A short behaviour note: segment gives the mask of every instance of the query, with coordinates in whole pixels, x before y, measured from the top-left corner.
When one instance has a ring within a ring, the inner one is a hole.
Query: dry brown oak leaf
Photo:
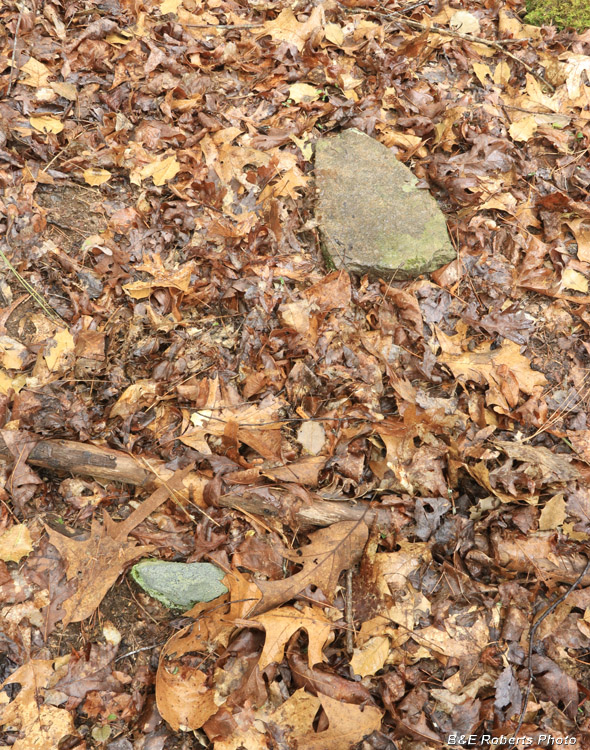
[[[263,597],[250,616],[255,617],[261,613],[273,609],[297,596],[309,585],[314,585],[320,588],[326,597],[332,602],[340,573],[355,564],[360,559],[368,537],[368,526],[362,521],[347,521],[334,524],[309,535],[311,543],[304,547],[284,553],[287,558],[302,565],[302,570],[285,579],[276,581],[258,581],[257,584],[262,593]]]
[[[110,588],[128,563],[153,550],[153,546],[138,546],[127,538],[129,533],[158,507],[164,503],[170,495],[182,489],[184,479],[193,468],[194,464],[175,473],[172,478],[159,488],[146,500],[123,522],[115,523],[105,511],[104,516],[104,527],[96,518],[92,521],[90,537],[83,541],[71,539],[47,527],[50,543],[56,547],[65,562],[67,580],[78,578],[78,587],[74,594],[63,603],[63,608],[66,614],[63,621],[64,625],[81,621],[92,615]]]

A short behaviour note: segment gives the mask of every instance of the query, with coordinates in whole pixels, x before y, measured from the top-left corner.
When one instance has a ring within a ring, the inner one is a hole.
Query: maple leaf
[[[89,539],[82,541],[71,539],[47,527],[50,543],[56,547],[65,562],[67,580],[78,579],[78,588],[62,605],[65,612],[64,624],[81,621],[92,615],[110,588],[128,563],[152,550],[153,546],[139,546],[127,540],[128,533],[166,500],[172,492],[181,488],[183,479],[193,469],[192,465],[175,474],[165,485],[159,488],[122,523],[115,523],[104,511],[104,527],[94,518],[91,525],[91,531]]]
[[[291,560],[302,564],[302,570],[286,579],[275,581],[259,581],[258,586],[264,596],[253,612],[253,617],[263,611],[267,611],[293,598],[309,585],[315,585],[321,589],[326,597],[333,599],[341,570],[353,566],[360,558],[368,536],[368,528],[364,522],[348,521],[334,524],[309,535],[311,543],[304,547],[284,554]]]

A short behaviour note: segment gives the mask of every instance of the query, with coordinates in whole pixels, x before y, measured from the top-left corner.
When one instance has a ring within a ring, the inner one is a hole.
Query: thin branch
[[[532,663],[534,643],[537,630],[541,624],[579,585],[590,570],[590,557],[583,570],[578,577],[561,597],[557,598],[542,614],[530,629],[527,664],[528,675],[528,679],[518,724],[512,736],[517,737],[523,723],[533,682],[533,674]]]
[[[216,24],[218,25],[210,24],[184,24],[183,26],[187,28],[195,28],[215,30],[218,29],[229,29],[233,30],[238,29],[248,29],[259,28],[265,25],[264,23],[252,23],[250,24]]]
[[[19,15],[17,21],[13,42],[12,56],[11,61],[11,68],[8,87],[7,90],[7,97],[10,96],[13,82],[13,73],[16,66],[16,51],[18,35],[24,11],[24,3],[21,3],[19,10]]]

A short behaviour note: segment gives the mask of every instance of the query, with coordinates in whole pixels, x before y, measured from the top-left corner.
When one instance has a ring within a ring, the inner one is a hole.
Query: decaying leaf
[[[301,571],[283,580],[275,581],[260,581],[258,585],[264,596],[252,615],[272,609],[294,598],[304,589],[311,584],[320,588],[330,600],[334,595],[339,576],[342,570],[355,564],[360,557],[368,535],[367,525],[362,522],[342,522],[310,534],[311,544],[288,553],[289,559],[302,565]]]
[[[83,541],[73,540],[51,529],[47,529],[50,541],[58,550],[65,561],[67,580],[77,579],[78,583],[76,590],[62,605],[65,612],[64,624],[81,621],[92,615],[110,588],[129,562],[153,550],[152,545],[138,546],[127,538],[128,534],[143,518],[165,502],[173,491],[181,489],[183,480],[193,466],[178,472],[164,486],[159,488],[137,509],[125,521],[118,524],[114,523],[105,511],[103,526],[95,519],[92,523],[90,537]]]

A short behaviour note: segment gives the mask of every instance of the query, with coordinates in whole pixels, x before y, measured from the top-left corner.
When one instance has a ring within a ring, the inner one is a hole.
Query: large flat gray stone
[[[326,137],[317,143],[315,161],[316,182],[318,193],[316,209],[325,257],[329,265],[358,273],[403,279],[434,271],[454,259],[456,254],[450,242],[444,217],[435,200],[427,190],[416,188],[417,180],[411,171],[397,159],[394,153],[374,139],[354,129],[349,129],[334,137]]]

